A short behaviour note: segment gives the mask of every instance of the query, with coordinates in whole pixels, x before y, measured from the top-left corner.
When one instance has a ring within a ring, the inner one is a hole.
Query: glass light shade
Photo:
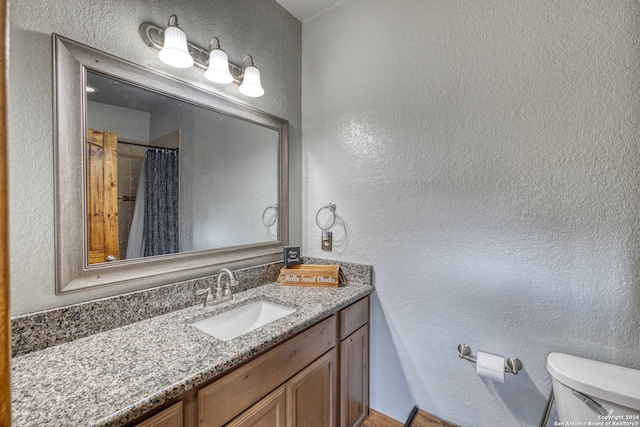
[[[242,83],[239,87],[239,91],[243,94],[250,97],[259,97],[264,94],[264,90],[261,85],[260,80],[260,73],[258,69],[254,66],[247,66],[244,71],[244,77]]]
[[[233,82],[233,78],[229,70],[228,57],[224,51],[220,49],[214,49],[210,51],[209,60],[209,65],[204,75],[204,77],[213,82],[225,84]]]
[[[159,58],[168,65],[179,68],[187,68],[193,65],[194,61],[187,48],[187,39],[185,34],[178,26],[168,26],[164,32],[164,43],[163,47],[159,53]]]

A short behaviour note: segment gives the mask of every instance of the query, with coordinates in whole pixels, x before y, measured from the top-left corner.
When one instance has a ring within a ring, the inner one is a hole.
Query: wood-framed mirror
[[[54,34],[52,38],[54,58],[54,95],[56,206],[56,293],[65,293],[100,286],[135,282],[147,286],[159,285],[215,273],[222,264],[276,256],[288,242],[288,121]]]

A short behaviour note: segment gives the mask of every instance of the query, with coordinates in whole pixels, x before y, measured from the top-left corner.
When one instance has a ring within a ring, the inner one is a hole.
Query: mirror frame
[[[282,253],[283,246],[288,244],[288,121],[157,72],[52,33],[53,58],[54,112],[55,235],[56,245],[56,294],[78,291],[102,286],[133,283],[146,287],[161,285],[213,274],[224,264],[275,256]],[[86,156],[86,69],[114,77],[145,89],[156,92],[230,116],[276,130],[279,136],[278,193],[278,240],[269,242],[119,261],[115,263],[88,264],[87,239]]]

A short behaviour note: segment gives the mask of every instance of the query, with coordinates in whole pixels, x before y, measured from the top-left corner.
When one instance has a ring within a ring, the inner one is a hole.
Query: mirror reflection
[[[87,217],[87,257],[89,264],[177,253],[223,248],[278,240],[277,223],[279,136],[276,130],[205,108],[193,102],[187,102],[136,86],[113,77],[87,70],[86,115],[87,139],[86,213]]]

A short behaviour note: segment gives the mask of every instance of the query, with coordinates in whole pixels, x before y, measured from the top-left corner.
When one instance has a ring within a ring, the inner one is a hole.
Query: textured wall
[[[87,115],[86,119],[88,128],[99,130],[108,130],[117,134],[119,138],[130,139],[140,141],[149,141],[149,136],[151,115],[147,112],[91,101],[87,101]]]
[[[53,32],[117,56],[180,78],[286,119],[290,122],[291,238],[293,243],[300,243],[301,70],[301,24],[273,0],[185,0],[178,2],[163,0],[130,1],[126,0],[20,0],[10,4],[10,39],[9,124],[10,234],[11,254],[10,265],[12,314],[21,314],[133,290],[136,286],[119,286],[61,296],[54,296],[54,239],[52,77],[51,36]],[[147,48],[138,36],[139,24],[146,21],[165,26],[171,13],[176,13],[190,41],[206,47],[212,35],[219,37],[232,62],[241,63],[244,54],[252,54],[256,65],[260,68],[265,94],[262,98],[250,99],[240,95],[235,86],[225,87],[210,85],[198,69],[178,70],[165,65],[158,60],[156,53]]]
[[[371,390],[373,408],[404,421],[414,404],[463,426],[538,426],[551,385],[545,365],[548,352],[561,351],[640,368],[640,279],[640,142],[640,3],[636,0],[409,0],[403,1],[347,0],[303,25],[303,244],[305,254],[374,264],[377,293],[372,309]],[[526,370],[498,385],[476,377],[473,365],[456,357],[458,342],[481,350],[520,357]],[[318,208],[335,201],[340,219],[334,229],[334,251],[330,254],[320,251],[320,233],[314,221]]]

